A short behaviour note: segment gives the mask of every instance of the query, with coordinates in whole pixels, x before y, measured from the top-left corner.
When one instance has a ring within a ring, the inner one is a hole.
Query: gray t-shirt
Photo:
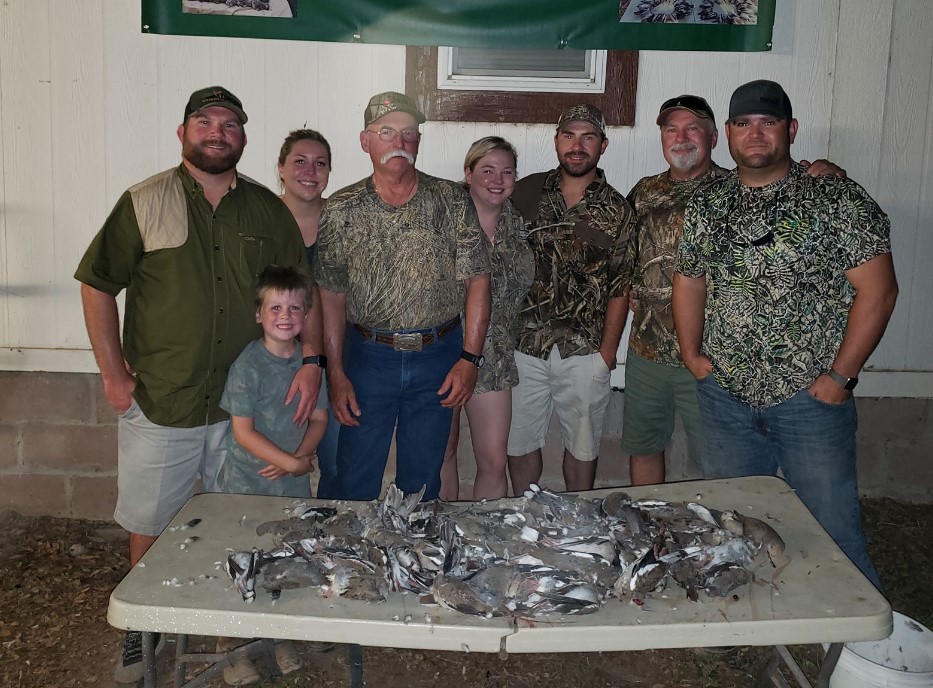
[[[280,358],[269,352],[260,340],[254,340],[247,345],[231,367],[220,403],[221,407],[233,416],[252,417],[255,429],[284,451],[291,453],[298,449],[308,424],[295,425],[293,419],[299,399],[298,394],[287,407],[283,402],[295,374],[301,366],[302,352],[300,346],[296,346],[295,353],[288,359]],[[228,454],[218,476],[218,485],[222,492],[307,498],[311,497],[309,477],[287,475],[277,480],[269,480],[257,472],[269,464],[250,453],[236,442],[231,424],[227,439]]]

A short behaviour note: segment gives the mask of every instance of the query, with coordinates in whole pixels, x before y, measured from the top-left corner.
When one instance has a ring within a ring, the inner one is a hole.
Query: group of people
[[[374,172],[323,200],[331,168],[331,147],[320,133],[305,128],[288,134],[277,161],[282,198],[237,172],[248,118],[239,99],[221,86],[193,92],[178,130],[183,163],[125,191],[78,266],[86,323],[108,401],[119,416],[117,521],[130,532],[130,564],[135,565],[200,483],[202,490],[308,497],[315,461],[320,472],[317,497],[368,501],[379,496],[393,435],[396,443],[396,483],[403,492],[450,500],[460,498],[457,462],[461,407],[466,408],[477,467],[472,499],[520,494],[542,476],[542,449],[552,414],[559,420],[566,490],[592,489],[617,349],[630,310],[633,318],[627,356],[623,435],[633,485],[664,482],[664,451],[679,413],[687,434],[689,454],[706,478],[777,474],[778,470],[852,561],[880,589],[860,525],[856,483],[854,387],[893,310],[897,292],[887,218],[865,191],[831,163],[798,164],[789,155],[798,126],[785,90],[772,81],[753,81],[735,90],[724,129],[736,168],[729,172],[711,161],[719,136],[713,111],[702,97],[686,94],[664,102],[657,117],[667,171],[640,180],[626,198],[610,185],[598,164],[608,145],[605,118],[593,105],[579,104],[560,113],[554,138],[558,167],[519,179],[517,150],[501,137],[484,137],[469,147],[461,184],[427,175],[416,168],[424,116],[410,97],[393,91],[375,95],[364,110],[360,142]],[[142,634],[128,631],[117,664],[117,682],[130,683],[142,676]],[[246,659],[225,670],[226,681],[241,686],[260,678]],[[293,646],[279,642],[275,657],[284,673],[301,666]],[[116,297],[125,288],[126,306],[121,340]],[[219,650],[238,642],[221,638]]]

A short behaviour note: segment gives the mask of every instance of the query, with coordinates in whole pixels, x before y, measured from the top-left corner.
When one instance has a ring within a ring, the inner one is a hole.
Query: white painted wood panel
[[[330,140],[335,157],[330,192],[369,174],[370,166],[358,143],[363,106],[374,92],[404,89],[404,47],[150,35],[141,33],[139,0],[76,0],[51,6],[52,0],[10,0],[0,6],[0,251],[0,369],[94,370],[80,313],[77,284],[71,277],[79,257],[124,188],[178,162],[180,149],[176,132],[187,96],[196,88],[221,83],[240,95],[251,118],[241,171],[276,188],[275,161],[281,141],[289,130],[305,126],[320,130]],[[894,323],[871,363],[878,368],[933,370],[933,273],[927,268],[933,258],[930,88],[933,4],[925,0],[781,0],[777,5],[772,52],[760,54],[646,51],[641,53],[635,127],[613,128],[602,164],[611,183],[624,193],[641,177],[664,169],[655,119],[661,101],[685,92],[705,96],[716,112],[721,131],[733,88],[753,78],[771,78],[784,84],[802,127],[792,151],[796,158],[832,157],[863,183],[892,216],[902,293]],[[554,167],[553,125],[427,123],[419,166],[429,173],[460,180],[463,156],[471,141],[488,134],[502,135],[518,147],[520,175]],[[717,163],[732,167],[724,136],[714,154]],[[52,327],[37,312],[55,314]]]

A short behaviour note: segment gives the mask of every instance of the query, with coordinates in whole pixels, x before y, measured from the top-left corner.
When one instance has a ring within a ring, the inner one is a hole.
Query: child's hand
[[[304,475],[315,471],[313,462],[317,460],[316,450],[311,452],[302,454],[296,454],[295,456],[302,465],[301,469],[292,473],[292,475],[297,476]]]
[[[259,471],[258,472],[259,475],[270,480],[277,480],[289,474],[288,472],[281,469],[276,466],[269,464]]]

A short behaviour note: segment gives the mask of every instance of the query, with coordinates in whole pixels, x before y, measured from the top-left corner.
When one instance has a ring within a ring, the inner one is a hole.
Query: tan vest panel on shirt
[[[174,168],[153,176],[129,189],[143,245],[144,252],[180,247],[186,242],[188,235],[188,215],[184,188]]]

